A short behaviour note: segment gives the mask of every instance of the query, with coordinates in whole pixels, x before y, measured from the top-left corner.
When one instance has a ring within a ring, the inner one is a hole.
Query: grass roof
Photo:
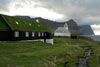
[[[3,17],[7,22],[12,29],[15,30],[28,31],[38,31],[51,32],[48,28],[47,26],[46,28],[46,25],[40,22],[38,22],[31,20],[22,19],[14,16],[10,16],[2,15]]]
[[[0,17],[0,30],[9,30],[9,29],[2,19]]]

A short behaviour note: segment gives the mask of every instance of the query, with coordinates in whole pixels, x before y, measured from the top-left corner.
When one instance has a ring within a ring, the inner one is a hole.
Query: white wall
[[[67,37],[71,36],[71,34],[69,30],[68,29],[67,25],[63,26],[65,27],[58,27],[54,33],[54,36],[67,36]]]
[[[38,39],[33,41],[40,41],[48,43],[52,45],[54,44],[54,39],[45,39],[47,40],[42,39]]]
[[[56,33],[55,31],[54,36],[66,36],[70,37],[71,36],[70,33]]]
[[[46,39],[46,43],[50,43],[52,46],[54,44],[53,40],[54,41],[53,39]]]

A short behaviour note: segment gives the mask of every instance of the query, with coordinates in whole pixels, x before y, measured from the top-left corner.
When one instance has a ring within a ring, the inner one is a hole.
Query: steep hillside
[[[83,26],[79,26],[80,31],[82,35],[94,35],[94,33],[91,27],[89,26],[91,25],[81,25]]]
[[[43,23],[53,32],[59,27],[63,27],[65,22],[60,22],[52,21],[47,19],[39,18],[35,18],[36,21],[37,19],[41,22]]]
[[[24,18],[25,18],[36,21],[37,20],[43,23],[53,32],[55,32],[55,30],[59,27],[64,27],[64,25],[66,22],[68,26],[71,33],[81,34],[80,33],[80,32],[79,28],[76,23],[73,19],[71,19],[68,21],[62,22],[58,22],[46,19],[40,17],[34,18],[30,18],[26,16],[19,16],[17,17]]]
[[[30,20],[34,20],[34,21],[38,20],[43,23],[53,32],[59,27],[63,27],[65,22],[58,22],[46,19],[39,17],[35,18],[31,18],[28,16],[15,16],[17,17]]]

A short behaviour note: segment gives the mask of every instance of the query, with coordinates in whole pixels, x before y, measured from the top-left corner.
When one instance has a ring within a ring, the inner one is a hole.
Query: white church
[[[70,31],[69,31],[67,23],[65,23],[63,27],[59,27],[55,30],[54,35],[54,36],[63,37],[70,37],[71,35]]]
[[[80,32],[80,31],[77,24],[76,23],[73,19],[70,20],[64,23],[63,27],[59,27],[55,30],[54,35],[54,36],[61,37],[68,37],[75,38],[76,40],[78,34],[79,36]]]

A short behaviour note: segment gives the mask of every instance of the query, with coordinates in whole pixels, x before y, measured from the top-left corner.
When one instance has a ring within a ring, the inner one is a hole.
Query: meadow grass
[[[100,58],[99,45],[97,44],[100,44],[99,42],[94,42],[82,40],[73,39],[65,38],[54,38],[54,44],[52,47],[52,45],[41,42],[37,41],[39,42],[30,41],[29,43],[28,41],[22,42],[0,42],[0,67],[63,67],[63,66],[65,62],[70,62],[67,64],[71,67],[76,67],[76,63],[80,62],[79,61],[78,57],[83,56],[85,49],[84,50],[83,46],[92,46],[92,50],[93,52],[92,56],[94,56],[90,58],[88,62],[90,66],[90,67],[94,67],[90,65],[94,65],[96,67],[100,67],[97,65],[100,65],[99,58]],[[97,62],[93,64],[92,64],[93,62]],[[93,54],[98,53],[95,55]],[[94,58],[95,57],[97,58]]]

